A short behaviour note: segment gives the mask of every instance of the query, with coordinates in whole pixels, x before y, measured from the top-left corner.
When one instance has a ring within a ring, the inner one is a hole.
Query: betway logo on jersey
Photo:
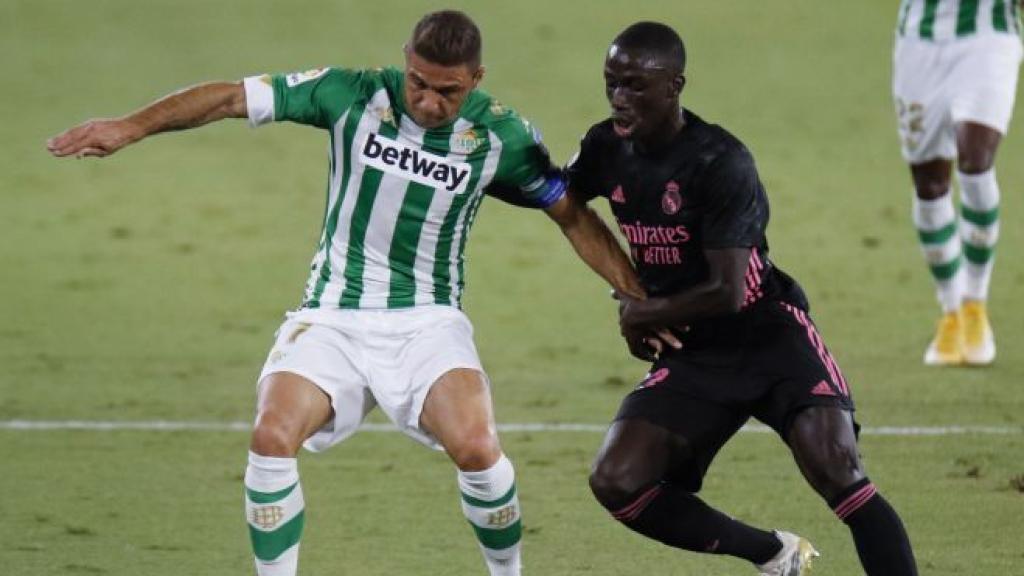
[[[469,163],[455,162],[448,159],[373,133],[369,133],[361,149],[360,158],[364,163],[389,174],[395,175],[432,188],[443,188],[458,195],[465,191],[471,169]]]

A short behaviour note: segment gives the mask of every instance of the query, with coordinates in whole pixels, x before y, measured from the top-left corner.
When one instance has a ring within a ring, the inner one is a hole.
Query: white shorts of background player
[[[894,54],[893,86],[903,157],[910,165],[940,158],[956,159],[955,123],[968,121],[988,126],[1005,135],[1012,115],[1020,65],[1024,49],[1018,36],[1010,34],[985,34],[966,38],[936,42],[907,37],[897,39]]]

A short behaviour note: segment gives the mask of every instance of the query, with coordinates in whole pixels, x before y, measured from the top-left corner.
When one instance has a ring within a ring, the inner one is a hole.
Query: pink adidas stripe
[[[868,483],[845,500],[834,509],[835,514],[841,519],[845,519],[861,507],[877,493],[877,490],[873,483]]]
[[[753,247],[745,274],[746,287],[745,292],[743,306],[744,307],[754,303],[762,297],[763,293],[760,289],[762,281],[759,271],[763,267],[757,255],[757,249]]]
[[[805,329],[808,338],[815,348],[821,362],[828,372],[832,381],[838,385],[836,375],[831,364],[827,361],[823,352],[823,343],[818,336],[812,325],[810,325],[805,316],[801,314],[802,311],[788,304],[783,304],[787,309]]]
[[[833,383],[837,383],[837,378],[832,366],[827,360],[823,348],[823,343],[812,326],[808,321],[805,315],[801,314],[802,311],[794,307],[787,305],[787,307],[797,320],[805,329],[807,337],[814,347],[819,357],[819,359],[828,372]]]
[[[812,339],[815,343],[823,362],[825,363],[835,383],[845,395],[849,395],[848,389],[845,380],[840,371],[837,364],[825,345],[823,340],[811,321],[802,310],[797,310],[797,314],[803,319],[803,323],[813,335]]]
[[[828,372],[832,381],[840,390],[845,396],[849,396],[849,388],[836,362],[827,349],[822,339],[813,324],[803,311],[787,303],[782,303],[784,306],[806,330],[808,338],[818,353],[819,359]]]
[[[820,345],[820,349],[823,353],[828,363],[836,377],[835,383],[845,395],[849,396],[849,389],[844,377],[835,360],[824,344],[823,340],[811,321],[801,309],[797,311],[804,319],[806,324],[813,330]]]
[[[632,503],[617,511],[612,511],[612,516],[618,520],[623,521],[629,521],[635,519],[650,503],[662,490],[662,486],[659,484],[649,489],[645,492]]]

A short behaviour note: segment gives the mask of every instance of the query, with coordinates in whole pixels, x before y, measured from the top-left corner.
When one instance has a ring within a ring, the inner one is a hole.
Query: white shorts
[[[304,309],[288,313],[275,338],[275,343],[261,372],[259,382],[272,373],[290,372],[310,380],[330,397],[334,413],[334,419],[308,439],[304,445],[310,451],[321,451],[345,439],[356,431],[368,413],[378,405],[391,421],[407,435],[432,448],[440,448],[435,438],[420,428],[419,419],[425,399],[432,385],[445,373],[455,368],[468,368],[484,373],[472,337],[473,329],[469,319],[459,310],[449,306],[425,306],[407,309],[377,310]]]
[[[1011,119],[1018,77],[1018,71],[1024,50],[1019,37],[1009,34],[982,34],[941,43],[906,37],[897,39],[894,54],[893,89],[903,156],[908,163],[916,164],[940,158],[951,159],[956,158],[955,123],[967,121],[983,124],[1005,134]]]

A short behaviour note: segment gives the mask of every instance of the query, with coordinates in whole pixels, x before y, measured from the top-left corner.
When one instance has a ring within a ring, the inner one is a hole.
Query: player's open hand
[[[129,144],[139,139],[136,128],[128,121],[117,119],[99,119],[89,121],[74,127],[48,140],[46,144],[48,150],[55,156],[59,157],[74,156],[78,158],[90,156],[101,157],[107,156]]]

